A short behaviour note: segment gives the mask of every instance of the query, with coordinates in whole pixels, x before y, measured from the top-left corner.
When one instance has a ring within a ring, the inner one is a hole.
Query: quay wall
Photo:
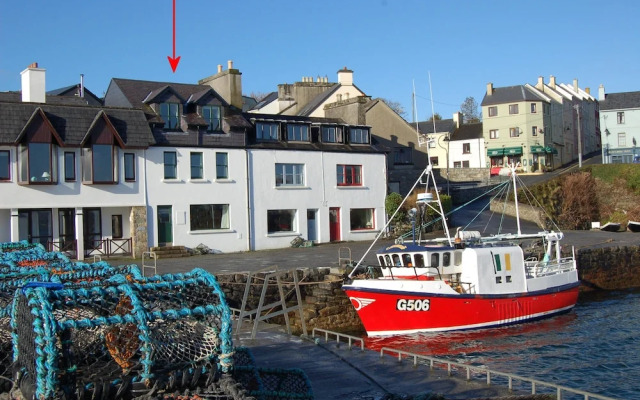
[[[315,327],[345,333],[365,332],[361,322],[349,300],[341,288],[344,271],[337,271],[336,268],[323,267],[323,268],[297,269],[303,307],[303,315],[308,333]],[[583,248],[576,251],[579,276],[583,290],[618,290],[640,287],[640,246],[612,246],[600,248]],[[230,274],[216,276],[231,308],[241,309],[248,274]],[[264,279],[258,274],[251,283],[246,310],[252,310],[257,308],[262,291]],[[282,279],[287,306],[296,305],[296,297],[294,289],[292,272],[288,272]],[[275,280],[268,288],[263,304],[269,304],[279,301],[279,292]],[[295,334],[302,333],[302,325],[298,313],[289,312],[290,323]],[[275,317],[272,322],[284,324],[284,317]],[[275,311],[280,310],[274,306]]]

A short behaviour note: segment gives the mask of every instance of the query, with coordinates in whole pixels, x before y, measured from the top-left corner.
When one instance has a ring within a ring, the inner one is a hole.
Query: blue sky
[[[333,1],[275,0],[255,1],[176,0],[176,56],[182,56],[176,74],[172,72],[166,57],[172,54],[172,0],[61,0],[2,1],[0,6],[0,91],[20,90],[20,71],[34,61],[47,70],[47,91],[79,82],[80,73],[85,75],[85,86],[102,97],[112,77],[190,83],[216,73],[217,65],[231,60],[242,73],[243,93],[248,94],[276,91],[278,84],[300,81],[302,76],[328,76],[330,82],[337,81],[337,71],[345,66],[354,71],[354,83],[369,96],[385,98],[402,103],[411,121],[413,83],[416,88],[418,116],[421,121],[432,115],[428,81],[430,73],[434,110],[448,119],[469,95],[481,103],[488,81],[498,87],[537,82],[537,77],[554,75],[559,83],[571,83],[577,78],[581,88],[589,87],[596,97],[598,85],[604,84],[607,92],[640,91],[640,31],[637,19],[640,14],[640,1],[621,1],[478,1],[349,0]]]

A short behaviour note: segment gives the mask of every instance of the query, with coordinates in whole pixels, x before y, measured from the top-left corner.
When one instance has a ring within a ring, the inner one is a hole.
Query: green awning
[[[536,145],[532,145],[530,148],[530,152],[533,154],[540,153],[545,153],[545,148],[542,146]]]
[[[488,157],[501,156],[504,154],[504,150],[506,149],[500,148],[496,148],[494,149],[488,149],[487,152]]]
[[[549,146],[548,145],[545,149],[545,152],[549,154],[558,154],[558,153],[557,149]]]
[[[504,148],[504,154],[507,155],[521,155],[522,153],[522,147],[507,147],[509,148]]]

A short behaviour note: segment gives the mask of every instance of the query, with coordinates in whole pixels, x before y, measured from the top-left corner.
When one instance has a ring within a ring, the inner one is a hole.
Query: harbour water
[[[366,338],[367,348],[378,349],[384,346],[480,366],[503,372],[508,372],[623,400],[640,400],[640,290],[629,291],[603,292],[582,294],[576,307],[569,313],[541,321],[499,328],[456,332],[434,333],[378,338]]]

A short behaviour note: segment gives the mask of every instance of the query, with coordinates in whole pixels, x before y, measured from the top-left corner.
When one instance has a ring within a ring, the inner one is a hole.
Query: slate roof
[[[316,108],[330,97],[341,85],[337,83],[332,85],[329,89],[319,94],[313,99],[306,104],[303,108],[299,110],[297,114],[301,116],[307,116],[311,114]]]
[[[499,87],[493,89],[493,95],[487,95],[486,92],[481,105],[482,106],[494,105],[515,102],[528,101],[545,101],[545,99],[540,97],[524,85],[516,85],[518,86]]]
[[[274,101],[278,99],[278,92],[276,91],[277,92],[272,92],[270,93],[259,102],[253,106],[250,110],[253,109],[259,109]]]
[[[64,146],[76,147],[81,145],[83,139],[88,133],[98,114],[104,112],[120,136],[126,148],[146,148],[153,141],[148,122],[141,110],[69,105],[11,102],[0,102],[0,144],[15,145],[19,136],[32,116],[40,109],[63,141]]]
[[[481,121],[476,123],[471,123],[463,124],[452,133],[450,140],[453,141],[457,141],[477,139],[483,139],[483,125]]]
[[[605,94],[605,100],[599,101],[599,107],[601,111],[604,110],[627,109],[634,108],[640,108],[640,91],[632,92],[613,93]]]
[[[89,90],[86,86],[83,89],[85,98],[83,99],[79,97],[80,89],[81,84],[76,84],[48,91],[46,93],[47,96],[61,96],[68,97],[77,98],[84,101],[90,105],[98,106],[103,104],[102,99]]]
[[[420,133],[425,134],[433,133],[446,132],[453,132],[455,128],[455,124],[453,119],[447,119],[443,120],[435,120],[435,132],[434,131],[434,126],[433,121],[424,121],[418,122],[418,129]],[[415,126],[415,122],[411,125]]]
[[[46,100],[47,104],[56,104],[60,105],[62,104],[67,105],[86,106],[90,105],[86,100],[76,96],[71,96],[49,95],[47,93]],[[0,102],[22,102],[22,97],[21,92],[0,92]]]

